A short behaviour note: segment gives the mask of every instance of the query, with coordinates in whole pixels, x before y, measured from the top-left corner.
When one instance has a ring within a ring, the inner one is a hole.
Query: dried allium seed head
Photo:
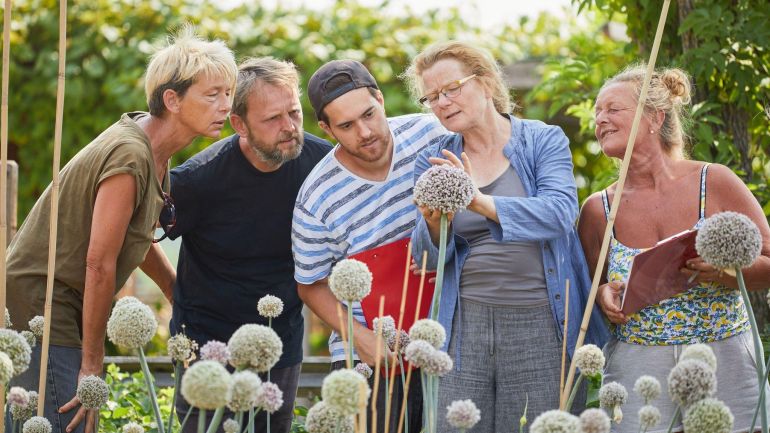
[[[365,363],[361,362],[360,362],[354,367],[354,371],[355,371],[362,375],[365,379],[369,379],[372,376],[373,372],[371,367]]]
[[[474,196],[475,188],[469,175],[460,169],[446,165],[434,165],[425,171],[417,180],[413,190],[414,199],[417,204],[435,210],[440,210],[444,213],[455,213],[464,209],[470,204]]]
[[[183,333],[179,333],[169,338],[167,342],[168,353],[172,360],[182,362],[189,362],[194,359],[195,353],[198,347],[197,343],[189,338]]]

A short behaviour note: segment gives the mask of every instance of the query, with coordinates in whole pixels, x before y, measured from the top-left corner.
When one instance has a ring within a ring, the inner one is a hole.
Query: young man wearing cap
[[[412,203],[413,173],[415,157],[425,148],[440,138],[446,131],[432,115],[408,115],[388,119],[385,113],[383,97],[374,78],[361,63],[351,60],[336,60],[323,65],[311,78],[308,85],[308,95],[322,129],[340,143],[317,164],[300,189],[295,207],[292,231],[292,245],[295,262],[295,277],[300,297],[317,315],[335,330],[329,341],[333,369],[345,367],[345,350],[338,333],[340,324],[337,314],[337,302],[328,285],[328,277],[334,264],[347,257],[409,236],[415,224],[415,208]],[[353,303],[355,358],[373,366],[375,362],[376,338],[368,327],[359,303]],[[410,431],[419,431],[422,423],[421,390],[418,375],[413,375],[409,393]],[[396,382],[391,413],[390,430],[396,432],[402,397],[400,380]],[[382,385],[377,401],[380,432],[384,429],[384,387]]]

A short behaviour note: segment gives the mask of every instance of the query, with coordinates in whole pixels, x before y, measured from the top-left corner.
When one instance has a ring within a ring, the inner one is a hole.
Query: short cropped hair
[[[231,88],[235,87],[237,68],[233,53],[222,40],[207,41],[197,35],[193,26],[187,25],[182,27],[176,35],[168,38],[166,45],[152,55],[145,76],[145,91],[150,114],[154,116],[162,116],[167,110],[162,96],[166,89],[173,90],[182,98],[188,89],[202,74],[211,77],[223,77],[231,82]]]
[[[296,67],[293,63],[286,61],[278,60],[272,57],[248,58],[239,66],[236,89],[234,96],[232,109],[231,113],[242,117],[246,116],[248,109],[248,100],[251,93],[258,84],[267,84],[284,87],[297,90],[300,96],[299,75]]]

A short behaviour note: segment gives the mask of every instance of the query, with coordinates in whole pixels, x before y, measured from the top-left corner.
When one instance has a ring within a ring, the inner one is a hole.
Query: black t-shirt
[[[302,360],[303,319],[301,313],[302,306],[293,276],[294,266],[291,249],[291,228],[294,203],[301,184],[319,160],[332,149],[330,143],[305,132],[303,149],[299,157],[283,164],[277,171],[266,173],[257,170],[241,152],[238,134],[216,142],[171,171],[171,195],[176,205],[176,223],[169,236],[172,240],[182,235],[175,285],[171,333],[176,335],[185,324],[185,333],[201,346],[210,340],[228,341],[233,332],[246,323],[267,324],[267,320],[257,313],[257,301],[267,293],[278,297],[284,302],[284,311],[271,324],[283,341],[283,355],[275,367],[280,368],[294,365]]]

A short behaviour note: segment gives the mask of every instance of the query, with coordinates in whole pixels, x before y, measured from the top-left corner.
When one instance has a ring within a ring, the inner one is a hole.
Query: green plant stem
[[[205,433],[206,414],[206,410],[204,409],[199,409],[198,421],[198,425],[197,432],[200,433]]]
[[[760,408],[765,406],[764,401],[766,392],[765,391],[767,387],[763,386],[760,391],[760,398],[754,412],[751,423],[751,427],[748,431],[750,432],[753,431]],[[767,384],[768,378],[768,372],[770,372],[770,360],[768,360],[765,366],[764,377],[762,384]]]
[[[440,297],[442,292],[444,273],[447,244],[447,239],[448,219],[446,214],[442,213],[440,221],[439,249],[434,294],[431,309],[431,319],[436,320],[438,319]]]
[[[347,310],[348,322],[347,326],[348,330],[348,363],[349,361],[348,368],[354,368],[353,357],[354,344],[353,341],[353,317],[352,306],[350,301],[347,306]]]
[[[224,406],[215,410],[212,420],[206,432],[207,433],[215,433],[220,425],[225,409]]]
[[[182,432],[184,429],[189,418],[193,411],[192,407],[187,413],[180,426],[180,430],[178,431]]]
[[[176,361],[174,373],[175,378],[174,383],[174,389],[168,424],[168,429],[169,433],[173,432],[174,418],[175,410],[175,406],[177,402],[178,395],[178,391],[180,387],[181,378],[182,362],[180,361]]]
[[[679,406],[678,405],[671,420],[669,426],[667,430],[667,433],[671,433],[677,418],[679,417],[681,410]]]
[[[250,433],[254,433],[255,431],[255,419],[256,411],[254,408],[250,408],[249,413],[248,432]]]
[[[149,369],[143,349],[144,348],[139,347],[140,363],[145,381],[151,401],[152,407],[158,427],[158,433],[164,433],[165,431],[162,417],[160,413],[157,396],[155,390],[153,383],[153,379]]]
[[[397,357],[399,363],[400,369],[400,373],[402,384],[402,390],[406,390],[405,372],[404,367],[403,360],[400,354],[398,354]],[[408,410],[408,406],[407,402],[403,402],[404,406],[405,419],[407,420],[409,419]],[[409,433],[409,423],[404,421],[404,433]]]
[[[565,407],[565,411],[568,412],[570,411],[577,393],[577,391],[584,377],[582,373],[578,375],[578,376],[571,391],[571,392]]]
[[[243,427],[243,418],[244,412],[242,411],[238,411],[236,414],[236,420],[238,423],[238,427],[239,427],[238,431],[240,432]]]
[[[267,433],[271,433],[271,426],[270,428],[271,420],[270,418],[272,413],[268,412],[266,414],[266,423]],[[271,373],[271,369],[268,369],[267,374],[267,381],[270,382]],[[272,329],[272,317],[268,317],[268,324],[270,329]]]
[[[427,376],[420,370],[421,386],[423,398],[423,427],[422,432],[428,431],[429,425],[429,420],[430,406],[428,390]],[[408,424],[408,419],[405,418],[405,424]]]
[[[741,294],[748,313],[754,345],[756,363],[755,367],[758,380],[759,392],[758,408],[762,408],[764,399],[763,392],[765,384],[764,380],[765,376],[764,372],[765,362],[761,341],[759,336],[759,332],[751,303],[742,273],[741,268],[736,268],[736,275]],[[760,410],[761,419],[762,433],[768,433],[767,410]],[[749,431],[753,431],[753,425],[752,425]]]

